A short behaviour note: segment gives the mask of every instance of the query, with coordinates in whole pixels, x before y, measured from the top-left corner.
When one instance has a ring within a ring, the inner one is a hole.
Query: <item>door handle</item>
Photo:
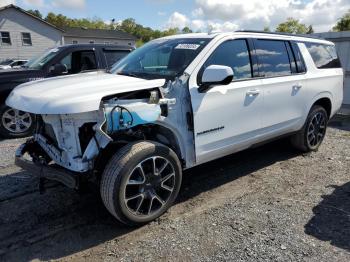
[[[260,90],[258,89],[255,89],[247,91],[247,93],[246,94],[251,97],[254,96],[256,96],[260,94]]]
[[[297,84],[293,86],[293,88],[296,92],[297,91],[302,88],[302,85],[301,84]]]

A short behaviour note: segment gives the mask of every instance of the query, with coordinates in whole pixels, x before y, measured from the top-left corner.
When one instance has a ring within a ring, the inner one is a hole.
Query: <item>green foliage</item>
[[[50,23],[60,28],[69,27],[81,27],[93,29],[109,29],[107,25],[102,20],[98,18],[88,19],[85,18],[81,19],[71,19],[61,14],[57,15],[51,12],[46,16],[45,20]]]
[[[102,20],[98,18],[88,19],[85,18],[81,19],[72,19],[65,16],[61,14],[55,14],[51,12],[46,16],[45,20],[50,23],[60,28],[69,27],[81,27],[91,29],[101,29],[118,30],[123,31],[129,33],[133,35],[138,38],[137,45],[138,47],[149,41],[153,39],[176,34],[181,31],[177,28],[169,29],[162,31],[158,30],[154,30],[151,28],[143,26],[139,24],[132,18],[128,18],[119,23],[112,19],[108,25]],[[192,32],[191,28],[185,27],[181,32],[188,33]]]
[[[314,32],[312,25],[311,24],[308,28],[307,32],[305,33],[308,34],[313,34]]]
[[[193,32],[189,27],[185,27],[182,29],[182,33],[185,34],[189,33],[193,33]]]
[[[350,30],[350,10],[342,16],[338,21],[336,25],[333,27],[333,31],[345,31]]]
[[[288,18],[287,21],[284,22],[278,25],[276,29],[276,32],[280,32],[296,34],[306,34],[311,28],[313,32],[312,26],[308,26],[299,22],[299,20],[292,18]]]
[[[31,10],[27,10],[27,12],[37,17],[42,19],[43,17],[43,16],[39,10],[35,10],[29,9]]]
[[[271,32],[270,28],[267,26],[265,26],[263,30],[265,32]]]

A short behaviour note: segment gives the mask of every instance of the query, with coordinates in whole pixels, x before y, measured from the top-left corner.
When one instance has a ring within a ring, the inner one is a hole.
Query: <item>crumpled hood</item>
[[[27,112],[38,114],[68,114],[88,112],[98,110],[100,106],[101,99],[106,96],[132,91],[148,89],[165,85],[165,79],[153,80],[147,80],[131,77],[111,74],[103,72],[92,72],[90,73],[84,73],[76,75],[59,77],[31,82],[20,85],[14,89],[6,100],[6,104],[11,107]]]

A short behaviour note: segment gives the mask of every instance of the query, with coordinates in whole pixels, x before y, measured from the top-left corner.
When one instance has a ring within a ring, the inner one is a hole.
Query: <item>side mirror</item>
[[[234,74],[232,68],[227,66],[217,65],[211,65],[207,67],[203,73],[202,78],[201,84],[198,89],[198,91],[202,93],[207,91],[211,88],[216,85],[227,85],[231,83],[233,79]]]
[[[68,72],[66,65],[60,64],[55,64],[55,65],[50,67],[50,73],[55,76],[58,76]]]

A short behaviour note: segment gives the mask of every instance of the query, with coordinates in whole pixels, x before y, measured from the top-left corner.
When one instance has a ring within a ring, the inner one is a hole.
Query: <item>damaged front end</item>
[[[176,138],[184,132],[188,133],[192,139],[190,129],[186,124],[186,114],[181,114],[184,110],[189,111],[189,103],[177,103],[177,99],[187,100],[180,96],[187,96],[181,79],[170,83],[164,88],[157,88],[114,95],[104,98],[101,102],[99,110],[90,112],[70,114],[43,114],[38,117],[37,129],[33,137],[18,149],[16,155],[16,164],[42,179],[56,180],[71,188],[79,188],[80,177],[88,177],[96,171],[97,159],[109,157],[103,155],[110,144],[122,145],[137,140],[145,140],[150,139],[169,144],[184,158],[185,153],[180,142]],[[179,134],[171,139],[167,134],[171,132]],[[178,89],[174,95],[175,85],[180,86],[183,90]],[[25,153],[31,157],[31,161],[26,158]],[[193,142],[189,142],[188,146],[193,146]]]

